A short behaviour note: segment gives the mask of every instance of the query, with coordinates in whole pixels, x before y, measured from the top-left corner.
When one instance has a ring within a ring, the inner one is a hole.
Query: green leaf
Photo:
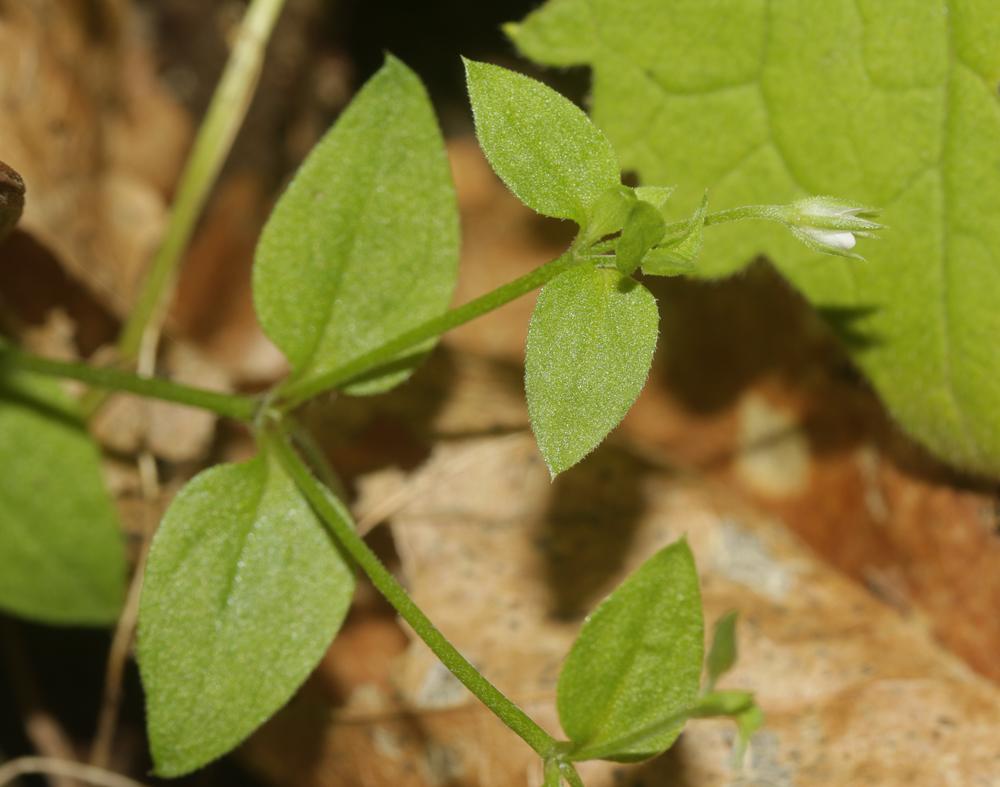
[[[706,192],[699,206],[687,222],[681,232],[648,253],[642,263],[643,272],[649,275],[672,276],[689,274],[695,269],[695,265],[701,253],[703,244],[703,232],[708,203]]]
[[[858,313],[849,330],[864,341],[845,341],[899,423],[932,450],[958,466],[997,477],[1000,471],[1000,224],[995,215],[1000,199],[1000,46],[1000,5],[992,0],[859,0],[706,3],[702,0],[556,0],[528,17],[515,31],[515,41],[530,57],[557,65],[586,64],[593,66],[593,117],[613,142],[624,167],[637,170],[645,182],[676,182],[681,200],[695,200],[710,186],[716,207],[785,202],[812,194],[828,194],[880,207],[887,230],[858,248],[869,262],[822,257],[799,245],[785,229],[741,221],[712,231],[706,239],[702,268],[711,275],[726,275],[764,252],[817,307]]]
[[[527,343],[525,388],[532,427],[544,460],[553,476],[571,467],[594,449],[627,413],[646,381],[657,339],[658,313],[655,299],[643,286],[613,270],[582,266],[560,274],[542,289],[530,322]]]
[[[367,83],[305,161],[276,206],[263,231],[256,253],[253,281],[255,306],[264,330],[290,359],[296,381],[314,378],[352,360],[446,309],[456,280],[458,257],[458,218],[449,166],[431,105],[418,78],[399,61],[389,56],[381,70]],[[410,353],[406,358],[347,387],[348,393],[367,394],[385,391],[405,378],[423,355]]]
[[[591,207],[586,227],[588,239],[593,242],[606,235],[620,231],[628,218],[630,212],[636,203],[636,195],[634,191],[626,186],[620,184],[605,191],[594,203]]]
[[[557,702],[561,725],[573,743],[572,759],[605,759],[632,761],[651,757],[667,749],[679,735],[686,713],[697,699],[703,652],[703,624],[698,579],[691,550],[683,539],[659,551],[630,576],[589,616],[563,667],[558,684]]]
[[[0,581],[0,609],[50,624],[85,625],[111,624],[117,617],[123,600],[126,568],[122,539],[114,507],[106,491],[101,474],[99,451],[88,435],[75,403],[51,380],[0,368]]]
[[[616,265],[622,274],[631,275],[639,265],[648,251],[662,239],[665,231],[665,222],[659,210],[653,204],[639,200],[632,207],[625,222],[616,250]]]
[[[738,768],[742,767],[744,756],[753,735],[764,725],[765,719],[764,714],[760,707],[755,704],[736,716],[735,720],[737,725],[738,739],[733,754],[734,765]]]
[[[666,208],[669,201],[675,190],[672,186],[638,186],[633,189],[635,196],[642,201],[650,203],[662,213]]]
[[[166,513],[151,547],[141,600],[138,635],[138,658],[146,697],[149,738],[157,775],[175,776],[192,771],[234,748],[290,698],[321,658],[344,619],[354,588],[353,572],[277,460],[263,454],[243,464],[217,466],[200,474],[179,492]]]
[[[737,611],[730,611],[721,617],[715,624],[712,642],[706,662],[707,672],[707,691],[713,691],[718,680],[735,665],[738,655],[738,649],[736,635],[736,626],[738,615]]]
[[[467,81],[479,143],[494,170],[516,196],[525,204],[543,215],[574,220],[584,226],[591,207],[603,193],[620,183],[619,168],[614,150],[607,139],[582,111],[566,98],[538,81],[498,66],[465,60]]]
[[[736,717],[753,707],[755,701],[752,693],[745,691],[710,691],[699,698],[697,704],[688,711],[688,718]]]

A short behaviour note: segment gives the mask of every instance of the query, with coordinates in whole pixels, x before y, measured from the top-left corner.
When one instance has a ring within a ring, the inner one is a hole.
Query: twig
[[[155,457],[146,446],[138,456],[138,468],[141,492],[144,499],[142,538],[139,554],[122,611],[116,626],[108,656],[102,701],[90,755],[91,764],[98,767],[108,767],[120,711],[125,666],[129,657],[136,628],[143,579],[156,519],[151,515],[150,508],[159,500],[161,491]],[[144,342],[138,365],[139,374],[151,375],[155,370],[156,344]],[[145,411],[148,432],[149,409],[147,404]]]
[[[10,784],[21,775],[40,774],[61,779],[71,779],[102,787],[145,787],[141,783],[98,767],[52,757],[38,757],[28,756],[15,759],[0,765],[0,787]]]
[[[252,0],[241,22],[232,51],[205,117],[201,124],[191,153],[183,171],[164,240],[153,262],[136,303],[119,338],[119,350],[124,361],[133,360],[140,350],[147,329],[158,335],[161,315],[168,298],[182,254],[187,246],[198,218],[245,116],[258,81],[267,44],[285,0]]]

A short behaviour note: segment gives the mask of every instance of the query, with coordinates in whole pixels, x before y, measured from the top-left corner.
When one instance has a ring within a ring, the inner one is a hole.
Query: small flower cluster
[[[875,237],[876,232],[884,226],[872,220],[878,215],[878,211],[870,207],[825,196],[803,198],[781,208],[779,217],[789,228],[795,237],[815,251],[860,259],[860,255],[852,252],[858,237]]]

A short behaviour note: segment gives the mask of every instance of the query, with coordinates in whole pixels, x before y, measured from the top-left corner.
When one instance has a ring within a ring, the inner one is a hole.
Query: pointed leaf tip
[[[522,202],[541,214],[585,223],[591,206],[605,191],[620,182],[617,158],[608,140],[581,109],[557,92],[537,80],[495,65],[464,59],[469,94],[479,143],[495,172]]]

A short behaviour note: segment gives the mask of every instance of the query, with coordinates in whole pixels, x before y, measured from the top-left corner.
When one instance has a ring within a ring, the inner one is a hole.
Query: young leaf
[[[957,466],[1000,477],[1000,222],[996,219],[1000,193],[1000,104],[998,99],[1000,3],[986,1],[761,3],[754,0],[710,3],[694,0],[656,3],[633,0],[552,0],[515,28],[515,40],[530,57],[559,66],[589,65],[594,73],[593,117],[614,143],[624,166],[639,171],[645,181],[677,183],[679,197],[695,200],[708,185],[717,207],[786,202],[811,194],[833,194],[882,208],[887,231],[862,249],[868,263],[817,256],[780,227],[737,222],[710,233],[700,269],[709,275],[726,275],[764,253],[816,305],[864,312],[850,327],[867,341],[844,341],[899,423],[928,447]]]
[[[613,270],[585,266],[569,270],[552,280],[540,293],[528,330],[525,383],[531,424],[541,452],[553,476],[571,467],[595,448],[622,419],[642,389],[650,367],[658,331],[658,313],[655,299],[643,286]]]
[[[648,251],[664,237],[665,223],[659,210],[651,204],[640,200],[632,206],[625,223],[616,250],[616,265],[622,274],[631,275],[639,265]]]
[[[105,625],[116,620],[124,595],[125,555],[115,510],[103,484],[98,450],[88,435],[74,402],[51,380],[0,368],[0,577],[0,609],[50,624]]]
[[[650,203],[662,213],[666,208],[667,204],[675,189],[671,186],[638,186],[633,189],[635,196],[642,201]]]
[[[344,619],[354,588],[353,572],[277,460],[263,454],[243,464],[217,466],[200,474],[179,492],[166,513],[152,545],[141,600],[138,636],[138,659],[146,695],[149,738],[157,775],[175,776],[192,771],[232,749],[287,701],[320,659]]]
[[[255,305],[264,330],[289,358],[296,380],[313,378],[350,361],[447,308],[453,290],[458,262],[458,226],[456,205],[449,167],[431,105],[418,78],[399,61],[389,56],[381,70],[368,82],[305,161],[276,206],[263,231],[256,253],[253,281]],[[381,393],[404,379],[423,355],[412,353],[395,364],[347,387],[351,394]]]
[[[735,720],[737,725],[738,739],[733,754],[733,760],[735,768],[741,768],[744,756],[753,735],[763,726],[765,719],[763,712],[760,707],[754,704],[736,716]]]
[[[689,219],[682,233],[650,251],[643,260],[642,265],[643,272],[649,275],[669,276],[686,274],[692,272],[702,249],[704,224],[707,211],[707,193],[705,193],[699,206]]]
[[[636,202],[636,195],[634,191],[626,186],[620,184],[605,191],[594,203],[591,207],[587,223],[587,233],[590,240],[594,241],[605,235],[620,231],[628,218],[629,214]]]
[[[531,78],[494,65],[465,60],[467,81],[479,142],[493,169],[519,199],[534,210],[544,215],[573,220],[584,226],[591,207],[604,192],[621,183],[616,154],[607,139],[578,107],[554,90]]]
[[[706,691],[713,691],[719,678],[731,669],[737,661],[738,651],[736,633],[736,623],[739,614],[735,611],[730,611],[721,617],[715,624],[712,642],[708,656],[706,660],[707,676]]]
[[[703,626],[698,579],[691,550],[683,539],[659,551],[623,582],[588,618],[563,667],[558,683],[557,699],[560,722],[573,744],[572,759],[642,760],[666,750],[678,736],[686,714],[697,699],[703,651]]]

